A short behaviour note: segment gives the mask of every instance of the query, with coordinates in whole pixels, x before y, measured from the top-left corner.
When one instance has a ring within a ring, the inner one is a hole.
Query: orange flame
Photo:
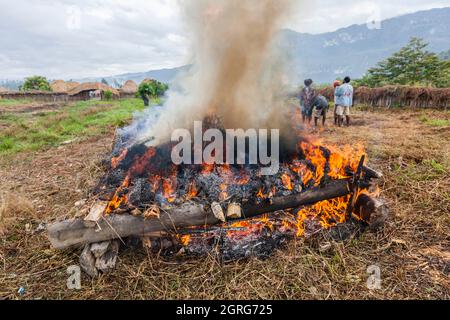
[[[128,149],[124,149],[118,157],[115,157],[111,159],[111,167],[114,169],[116,169],[120,163],[122,161],[123,161],[128,154]]]
[[[187,198],[189,200],[195,198],[198,194],[198,190],[196,185],[195,182],[191,182],[188,189]]]
[[[164,178],[162,188],[163,186],[163,195],[169,203],[173,203],[176,199],[175,186],[174,188],[175,183],[169,179],[165,179]]]
[[[287,174],[286,173],[282,175],[282,182],[286,189],[290,190],[291,192],[294,188],[294,185],[293,185],[291,177]]]

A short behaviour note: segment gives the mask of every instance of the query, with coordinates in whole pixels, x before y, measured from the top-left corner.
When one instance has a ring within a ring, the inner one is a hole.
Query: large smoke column
[[[282,60],[273,45],[276,34],[292,6],[292,0],[196,0],[192,1],[183,1],[182,5],[192,41],[193,65],[189,72],[179,77],[170,90],[165,104],[156,121],[151,111],[147,112],[134,134],[138,141],[145,141],[154,136],[156,140],[152,143],[162,143],[169,139],[174,129],[183,128],[190,129],[195,121],[202,121],[207,114],[213,113],[221,117],[226,128],[280,128],[283,116],[282,104],[277,96],[281,91],[284,77]]]

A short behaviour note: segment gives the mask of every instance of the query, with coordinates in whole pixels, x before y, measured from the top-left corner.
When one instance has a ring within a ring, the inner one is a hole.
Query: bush
[[[29,77],[25,79],[24,83],[19,90],[24,91],[30,91],[34,90],[43,91],[52,91],[49,81],[44,77],[42,76],[32,76],[34,77]]]
[[[113,92],[110,90],[108,90],[104,92],[104,99],[108,101],[111,101],[113,98]]]
[[[152,99],[157,98],[165,94],[165,92],[169,89],[168,85],[155,80],[151,80],[149,81],[145,81],[141,83],[138,89],[138,95],[143,99],[146,106],[150,105],[149,104],[149,100]]]

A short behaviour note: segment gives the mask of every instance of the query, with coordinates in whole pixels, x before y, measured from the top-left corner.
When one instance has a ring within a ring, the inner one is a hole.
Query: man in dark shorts
[[[317,95],[314,99],[312,105],[312,114],[314,118],[315,125],[317,128],[319,118],[322,117],[322,125],[325,126],[326,118],[327,113],[329,108],[329,103],[327,99],[322,95]]]

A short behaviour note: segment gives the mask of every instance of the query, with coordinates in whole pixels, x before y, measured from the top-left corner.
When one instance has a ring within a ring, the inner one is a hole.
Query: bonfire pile
[[[368,227],[376,228],[384,223],[388,212],[386,205],[378,197],[377,180],[383,176],[365,165],[367,161],[363,148],[356,146],[326,146],[316,141],[299,138],[295,148],[284,149],[279,173],[272,176],[261,176],[260,167],[253,165],[173,165],[170,155],[173,145],[167,144],[155,147],[140,144],[127,148],[116,148],[106,163],[106,173],[94,191],[94,204],[90,206],[85,218],[55,223],[48,228],[50,239],[55,248],[64,249],[76,246],[84,246],[81,263],[85,271],[93,276],[113,269],[119,248],[119,241],[125,244],[129,240],[138,237],[146,247],[156,252],[167,254],[182,253],[189,256],[216,254],[225,262],[251,256],[266,257],[287,241],[296,237],[310,238],[325,231],[332,239],[339,240],[358,233]]]

